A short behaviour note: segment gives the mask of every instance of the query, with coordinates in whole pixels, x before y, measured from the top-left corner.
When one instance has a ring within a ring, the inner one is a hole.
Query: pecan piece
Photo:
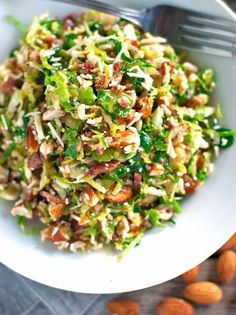
[[[50,205],[48,210],[51,218],[54,222],[55,221],[62,216],[63,212],[64,211],[66,206],[65,205],[64,203],[59,203],[61,204],[51,205]]]
[[[40,194],[41,197],[46,198],[48,202],[52,202],[56,204],[63,204],[65,203],[63,199],[54,195],[51,194],[46,191],[41,191]]]
[[[108,172],[113,170],[120,165],[120,162],[116,160],[112,160],[111,162],[103,163],[97,163],[91,166],[90,171],[89,169],[88,175],[92,176],[96,176],[96,175]]]
[[[29,158],[29,166],[31,170],[34,170],[42,168],[43,164],[43,161],[42,161],[40,152],[36,152],[32,154]]]
[[[133,189],[129,186],[123,186],[120,191],[116,194],[115,195],[110,192],[105,195],[105,200],[106,200],[112,203],[123,203],[128,201],[132,198],[133,194]]]

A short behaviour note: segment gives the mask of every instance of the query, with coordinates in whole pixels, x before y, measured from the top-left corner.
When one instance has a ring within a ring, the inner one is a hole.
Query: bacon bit
[[[27,128],[27,136],[26,143],[28,152],[32,154],[32,153],[36,153],[38,151],[39,145],[39,144],[33,132],[33,129],[31,125],[30,124]]]
[[[30,53],[30,59],[31,59],[35,62],[39,64],[41,62],[41,58],[39,52],[40,51],[35,51],[37,50],[33,51]]]
[[[123,203],[128,201],[132,198],[133,194],[133,189],[129,186],[123,186],[119,192],[117,194],[113,195],[111,192],[113,187],[111,189],[105,196],[105,200],[106,200],[112,203]]]
[[[84,203],[89,206],[92,207],[94,207],[99,201],[99,199],[95,191],[92,187],[88,185],[84,185],[83,190],[81,193],[81,198],[83,202]]]
[[[129,39],[130,42],[133,46],[138,47],[139,47],[139,42],[136,40]]]
[[[185,174],[183,175],[184,185],[185,193],[188,194],[193,194],[191,193],[195,192],[196,188],[196,183],[189,175]]]
[[[40,152],[36,152],[32,154],[29,158],[29,166],[31,170],[33,170],[40,169],[43,165],[43,161],[42,161]]]
[[[151,115],[152,111],[153,100],[152,97],[144,96],[137,100],[135,108],[144,115],[141,117],[144,119],[146,119]]]
[[[105,163],[97,163],[91,166],[90,171],[89,169],[88,175],[92,176],[96,175],[95,176],[99,174],[106,173],[113,170],[119,166],[120,164],[120,162],[116,160],[112,160],[112,161]]]
[[[87,61],[83,63],[82,63],[78,66],[80,66],[80,69],[90,71],[94,69],[95,69],[95,65],[92,63]]]
[[[26,194],[25,199],[28,201],[32,201],[34,198],[34,194],[31,192],[30,192]]]
[[[69,14],[71,15],[67,15],[63,20],[62,18],[62,22],[64,30],[68,30],[70,28],[74,28],[76,26],[77,16],[73,14]]]
[[[120,72],[121,68],[123,64],[120,62],[115,62],[113,65],[113,71],[116,72]]]
[[[95,83],[95,86],[97,90],[103,88],[105,88],[106,77],[103,73],[99,73],[98,78]]]
[[[15,80],[12,78],[7,78],[9,79],[5,82],[1,84],[0,85],[0,92],[1,92],[11,95],[13,93],[15,86]]]
[[[118,99],[118,104],[123,108],[127,109],[130,105],[130,101],[128,97],[124,96],[122,96],[122,97]]]
[[[122,131],[117,131],[115,139],[114,137],[111,143],[110,142],[110,147],[115,148],[119,148],[126,147],[128,145],[133,143],[134,137],[134,132],[130,130],[126,130]]]
[[[127,86],[118,84],[117,86],[112,86],[111,89],[115,92],[119,94],[125,91],[126,87]]]
[[[136,171],[134,173],[134,180],[133,184],[134,190],[136,193],[140,191],[141,184],[142,178],[142,174]]]
[[[49,214],[52,220],[55,221],[62,216],[63,212],[64,211],[66,206],[65,205],[64,203],[60,203],[62,204],[50,205],[49,204],[48,212],[49,210]]]
[[[137,232],[141,230],[142,228],[141,224],[140,226],[132,225],[131,224],[131,229],[129,229],[133,232]]]
[[[203,154],[201,154],[198,156],[197,163],[197,171],[201,170],[205,162],[205,158]]]
[[[126,91],[134,90],[133,89],[133,85],[130,83],[126,84],[125,92]]]
[[[168,65],[170,68],[170,74],[174,74],[173,73],[175,67],[173,63],[169,61],[164,61],[166,62],[163,62],[161,67],[160,72],[163,77],[166,75],[166,69],[165,65]]]
[[[54,195],[51,194],[46,191],[41,191],[40,194],[41,197],[46,198],[48,202],[52,202],[56,204],[63,204],[65,203],[63,199]]]
[[[44,43],[48,45],[50,48],[52,46],[55,41],[56,40],[52,37],[48,37],[44,39]]]
[[[100,156],[104,153],[105,149],[103,148],[100,148],[96,149],[96,153],[99,157]]]

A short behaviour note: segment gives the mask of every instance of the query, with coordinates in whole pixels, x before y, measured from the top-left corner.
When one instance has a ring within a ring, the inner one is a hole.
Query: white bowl
[[[236,230],[236,168],[235,164],[236,146],[232,148],[222,153],[216,164],[215,171],[204,186],[195,194],[183,202],[183,213],[177,217],[177,225],[173,228],[167,228],[160,232],[156,229],[146,235],[143,239],[141,245],[128,254],[121,262],[117,262],[117,257],[102,251],[85,255],[60,252],[46,244],[42,244],[38,237],[28,236],[21,234],[15,220],[10,214],[10,204],[1,201],[0,222],[0,234],[1,262],[26,277],[51,286],[72,291],[88,293],[111,293],[135,290],[155,285],[175,277],[203,261],[221,246]],[[0,21],[0,38],[1,42],[0,61],[4,60],[10,50],[17,45],[18,31],[3,18],[7,15],[11,15],[24,22],[30,23],[33,17],[48,10],[51,14],[60,16],[79,11],[78,7],[47,1],[19,0],[1,0]],[[227,59],[197,54],[190,54],[190,59],[200,65],[214,68],[217,75],[217,86],[214,100],[222,105],[224,114],[224,126],[236,128],[235,85],[236,59]],[[205,0],[173,0],[169,3],[233,18],[233,14],[221,1]],[[137,0],[127,1],[123,0],[118,2],[127,5],[137,6]],[[147,7],[162,2],[152,0],[144,2]]]

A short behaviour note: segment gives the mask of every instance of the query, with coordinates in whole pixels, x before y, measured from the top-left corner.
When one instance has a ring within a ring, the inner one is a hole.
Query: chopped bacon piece
[[[94,69],[95,67],[96,66],[92,63],[87,61],[88,62],[81,63],[80,65],[80,69],[84,70],[88,70],[89,71]]]
[[[164,65],[168,65],[170,68],[170,74],[174,73],[173,72],[175,67],[174,64],[169,61],[165,61],[164,63],[163,61],[160,71],[162,76],[165,76],[166,74],[166,66]]]
[[[0,92],[2,92],[8,94],[12,94],[14,90],[15,86],[15,80],[12,78],[7,78],[9,79],[5,82],[1,84],[0,85]]]
[[[91,167],[88,173],[91,176],[95,176],[99,174],[105,173],[113,170],[120,165],[120,162],[116,160],[112,160],[111,162],[103,163],[97,163],[91,166]]]
[[[46,198],[48,202],[52,202],[56,204],[63,204],[65,203],[63,199],[54,195],[51,194],[46,191],[41,191],[40,194],[40,196]]]
[[[30,57],[34,62],[39,63],[40,63],[41,59],[39,51],[35,50],[36,51],[32,51],[30,54]]]
[[[122,66],[122,63],[120,62],[116,62],[113,64],[113,68],[114,72],[119,72]]]
[[[52,46],[55,41],[56,40],[52,37],[48,37],[44,39],[44,43],[46,43],[50,48]]]
[[[69,15],[68,15],[62,20],[63,28],[66,30],[70,28],[71,28],[75,27],[77,18],[76,15],[71,14]]]
[[[122,97],[118,99],[118,103],[121,107],[126,109],[129,108],[130,104],[131,103],[129,98],[125,96],[122,96]]]
[[[115,87],[115,85],[110,88],[115,92],[119,94],[125,91],[126,87],[127,86],[123,85],[117,84]]]
[[[135,192],[139,192],[141,187],[142,175],[142,174],[136,171],[134,173],[134,180],[133,184],[134,190]]]
[[[98,76],[98,78],[95,83],[95,86],[97,90],[105,87],[106,76],[104,74],[100,73]]]
[[[132,45],[136,47],[139,47],[139,42],[137,40],[133,40],[131,39],[129,40]]]
[[[43,165],[43,161],[42,161],[40,152],[36,152],[32,154],[29,158],[29,166],[31,170],[33,170],[40,169]]]
[[[183,177],[184,183],[184,187],[186,194],[193,194],[191,193],[195,192],[196,188],[196,183],[192,178],[192,177],[186,174],[184,174]]]

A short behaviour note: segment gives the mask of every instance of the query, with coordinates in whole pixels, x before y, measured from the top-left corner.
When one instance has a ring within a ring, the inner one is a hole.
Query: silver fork
[[[226,19],[176,7],[164,5],[158,5],[151,8],[141,10],[137,10],[129,8],[118,7],[94,0],[52,0],[58,2],[62,2],[102,11],[103,12],[127,19],[140,26],[147,32],[167,38],[172,45],[189,50],[193,50],[228,57],[236,57],[236,22]]]

